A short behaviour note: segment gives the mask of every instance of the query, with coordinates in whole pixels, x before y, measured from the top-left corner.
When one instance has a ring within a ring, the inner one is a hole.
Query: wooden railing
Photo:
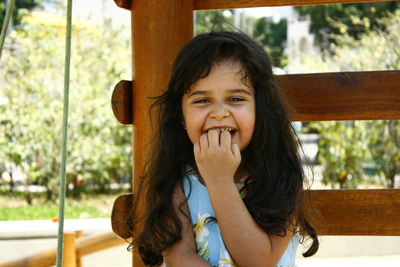
[[[267,0],[227,0],[223,1],[219,0],[194,0],[194,9],[197,10],[223,9],[227,9],[246,8],[255,7],[278,6],[288,6],[311,5],[318,5],[327,4],[344,3],[369,2],[388,1],[386,0],[273,0],[275,1]],[[118,1],[121,2],[129,2],[126,0],[124,1]]]
[[[109,232],[86,237],[82,237],[82,231],[77,231],[73,232],[68,232],[64,233],[63,265],[63,267],[83,267],[81,260],[83,256],[126,243],[126,241],[118,237],[113,233]],[[57,249],[53,248],[27,257],[16,260],[3,263],[0,263],[0,267],[48,267],[56,264],[56,259]]]

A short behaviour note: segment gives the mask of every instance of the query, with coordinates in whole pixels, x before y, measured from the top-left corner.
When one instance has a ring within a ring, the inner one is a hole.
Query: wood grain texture
[[[143,168],[149,149],[149,143],[155,131],[149,116],[149,108],[152,102],[149,97],[159,96],[165,90],[168,83],[170,70],[173,62],[178,52],[193,36],[193,1],[181,0],[134,0],[132,3],[132,28],[134,69],[135,90],[133,90],[133,101],[134,116],[133,121],[134,129],[133,134],[134,142],[134,161],[133,190],[135,194],[138,190],[138,183],[135,183],[143,173]],[[138,253],[134,251],[134,257],[133,264],[137,267],[143,265]],[[153,123],[157,123],[156,116],[152,116]],[[137,208],[141,208],[140,200]]]
[[[127,244],[126,241],[120,238],[113,233],[109,232],[83,237],[82,235],[82,231],[75,231],[73,232],[65,232],[64,235],[63,266],[75,266],[79,267],[79,265],[83,256],[123,244]],[[56,260],[57,248],[53,248],[51,249],[28,256],[21,259],[11,261],[3,263],[0,263],[0,267],[46,267],[56,265]]]
[[[357,120],[400,119],[400,71],[372,71],[370,72],[353,72],[331,73],[304,74],[282,75],[277,76],[278,83],[293,110],[291,114],[292,121],[313,121],[336,120]]]
[[[400,189],[385,189],[379,190],[375,190],[312,190],[307,192],[307,197],[306,206],[311,219],[319,235],[368,235],[391,236],[400,236]]]
[[[400,119],[400,71],[375,71],[373,72],[353,72],[331,73],[305,74],[278,75],[277,79],[280,87],[292,108],[291,117],[293,121],[313,121],[336,120],[357,120]],[[118,121],[124,124],[131,124],[133,117],[132,89],[130,81],[120,81],[115,88],[112,97],[112,109]]]
[[[111,101],[112,110],[117,120],[121,123],[126,125],[133,123],[133,92],[132,94],[133,86],[133,81],[122,80],[118,82],[113,91]]]
[[[64,243],[62,253],[63,251],[62,262],[62,266],[65,267],[76,267],[77,260],[76,249],[76,236],[75,232],[70,231],[72,232],[64,232],[63,241]]]
[[[130,10],[131,9],[131,5],[132,1],[130,0],[114,0],[114,1],[118,7]]]
[[[25,257],[21,259],[11,261],[2,263],[0,263],[0,267],[45,267],[52,266],[56,264],[56,260],[57,248],[53,248],[53,249],[48,250],[38,253],[34,255]]]
[[[131,209],[132,211],[134,196],[133,198],[133,194],[126,194],[120,196],[114,201],[111,218],[111,223],[113,232],[120,237],[124,239],[128,239],[128,238],[132,237],[131,230],[127,226],[127,222],[129,219]]]
[[[194,0],[194,9],[197,10],[222,9],[246,8],[253,7],[281,6],[292,6],[309,5],[332,4],[345,3],[368,2],[373,2],[386,1],[384,0],[272,0],[212,0]]]
[[[127,244],[128,245],[126,241],[120,238],[111,232],[102,233],[90,236],[84,237],[79,238],[76,243],[76,251],[77,257],[81,258],[82,257],[87,255],[93,253],[123,244]]]
[[[400,189],[373,189],[371,190],[310,190],[305,193],[305,208],[309,218],[319,235],[359,235],[400,236]],[[126,225],[120,222],[126,220],[127,210],[131,210],[132,200],[132,195],[124,195],[117,198],[118,204],[113,207],[118,209],[117,216],[112,216],[112,223],[114,232],[122,238],[127,238],[126,234],[127,232]]]

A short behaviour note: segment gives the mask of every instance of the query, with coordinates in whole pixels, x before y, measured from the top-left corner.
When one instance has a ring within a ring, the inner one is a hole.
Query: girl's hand
[[[212,129],[201,135],[199,142],[194,144],[194,153],[197,166],[201,176],[207,186],[215,186],[213,185],[221,186],[234,183],[234,176],[238,168],[241,161],[241,156],[238,144],[231,144],[231,134],[227,131],[221,131],[218,129]]]

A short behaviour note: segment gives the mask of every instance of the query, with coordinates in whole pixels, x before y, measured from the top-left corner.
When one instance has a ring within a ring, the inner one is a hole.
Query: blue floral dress
[[[190,213],[191,220],[193,227],[197,249],[197,253],[214,267],[230,267],[237,266],[232,259],[223,241],[219,227],[215,219],[215,215],[209,196],[207,188],[199,181],[198,175],[194,172],[191,172],[184,177],[184,192],[188,201],[188,205]],[[295,234],[284,253],[276,266],[279,267],[294,267],[295,265],[296,252],[299,241],[299,235]],[[240,186],[237,184],[238,190]]]

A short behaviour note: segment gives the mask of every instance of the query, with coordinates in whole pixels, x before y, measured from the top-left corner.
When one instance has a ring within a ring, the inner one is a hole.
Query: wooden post
[[[76,254],[76,248],[75,239],[76,233],[74,232],[65,232],[64,235],[64,241],[63,256],[62,263],[63,267],[76,267],[76,261],[77,263]]]
[[[79,256],[77,252],[75,252],[76,258],[76,267],[82,267],[82,257]],[[83,236],[83,231],[81,230],[77,230],[79,231],[75,231],[75,237],[78,239]],[[76,248],[75,250],[77,251]]]
[[[148,143],[153,132],[148,113],[151,102],[147,97],[160,95],[167,85],[170,68],[173,61],[177,53],[183,45],[193,37],[193,1],[181,0],[135,0],[131,2],[132,20],[133,56],[134,68],[133,67],[135,86],[133,93],[133,112],[134,116],[133,121],[134,129],[133,133],[134,155],[134,161],[133,190],[136,196],[138,188],[138,179],[142,174],[148,148]],[[135,249],[133,263],[135,267],[145,266],[144,265]]]

